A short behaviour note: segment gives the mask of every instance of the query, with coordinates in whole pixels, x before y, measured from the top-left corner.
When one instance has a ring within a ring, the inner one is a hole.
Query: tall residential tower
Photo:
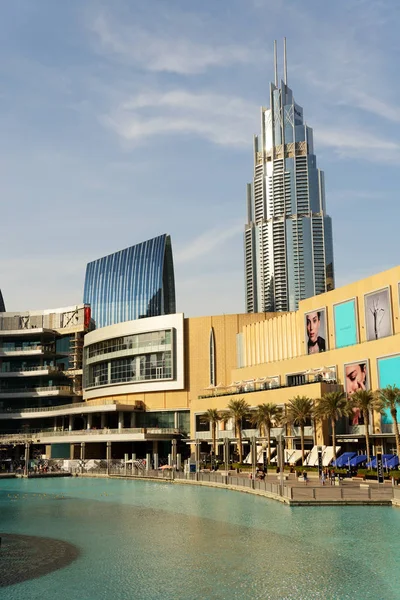
[[[284,79],[278,85],[278,74],[276,42],[274,44],[275,82],[270,84],[270,108],[261,108],[261,136],[254,137],[254,174],[253,183],[247,186],[247,222],[245,230],[245,264],[246,312],[293,311],[297,309],[299,301],[330,290],[334,288],[333,244],[331,218],[326,214],[324,180],[324,174],[317,167],[313,144],[313,130],[303,122],[303,110],[294,100],[292,91],[287,85],[286,39],[284,45]]]

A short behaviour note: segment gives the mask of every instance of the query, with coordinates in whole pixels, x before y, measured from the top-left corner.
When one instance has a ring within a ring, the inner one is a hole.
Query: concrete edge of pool
[[[89,474],[76,474],[77,477],[90,478],[90,477],[111,479],[122,479],[132,481],[136,480],[183,485],[190,485],[216,488],[250,494],[278,501],[292,507],[321,506],[389,506],[400,507],[400,500],[387,499],[371,500],[367,499],[353,500],[321,500],[315,499],[293,500],[268,491],[254,490],[246,487],[236,486],[214,482],[203,482],[188,480],[151,477],[142,477],[138,476],[132,477],[123,475]]]

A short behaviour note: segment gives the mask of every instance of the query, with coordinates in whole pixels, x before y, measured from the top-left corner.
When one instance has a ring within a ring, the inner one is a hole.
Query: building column
[[[103,430],[106,426],[106,415],[103,411],[101,414],[101,427]]]
[[[92,428],[92,419],[93,415],[90,413],[88,413],[87,418],[87,428],[88,430]]]
[[[179,414],[178,412],[174,412],[174,428],[177,429],[179,428]]]
[[[118,430],[120,430],[124,428],[124,413],[120,411],[119,413],[118,411]]]
[[[27,442],[25,444],[25,457],[24,474],[27,478],[28,474],[28,467],[30,452],[30,444],[31,443]]]
[[[177,452],[177,440],[175,439],[174,438],[171,442],[171,454],[172,466],[174,466],[174,464],[176,468]]]
[[[81,473],[85,472],[84,471],[85,452],[85,442],[81,442],[80,447],[80,451],[81,469]]]
[[[157,470],[159,465],[158,446],[158,442],[157,440],[153,440],[153,445],[152,443],[153,449],[153,455],[154,469]]]
[[[108,476],[110,471],[111,453],[111,441],[107,441],[106,462],[107,460],[107,474]]]
[[[146,455],[146,471],[149,471],[151,467],[151,455],[152,454],[148,453]]]
[[[57,431],[57,417],[54,417],[54,425],[53,427],[54,431]]]
[[[132,411],[130,415],[130,428],[136,428],[136,412],[134,411]]]
[[[200,464],[200,441],[197,440],[195,444],[195,457],[196,469],[196,473],[198,473]]]
[[[69,415],[69,423],[68,427],[69,431],[72,431],[73,423],[73,415]]]

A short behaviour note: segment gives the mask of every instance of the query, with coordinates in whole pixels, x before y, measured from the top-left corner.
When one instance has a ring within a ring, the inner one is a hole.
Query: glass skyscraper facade
[[[164,234],[157,237],[94,261],[87,265],[84,290],[84,302],[91,305],[91,314],[97,328],[146,317],[158,316],[166,314],[172,314],[176,312],[175,298],[175,287],[172,248],[170,236]]]
[[[270,83],[270,108],[261,108],[261,135],[254,138],[254,174],[253,183],[247,185],[247,223],[245,229],[245,299],[247,312],[289,311],[297,310],[299,301],[334,288],[333,240],[331,219],[326,213],[324,175],[318,168],[313,143],[313,130],[303,122],[303,110],[294,100],[292,91],[287,85],[285,43],[284,80],[278,84],[276,51],[275,46],[275,83]]]

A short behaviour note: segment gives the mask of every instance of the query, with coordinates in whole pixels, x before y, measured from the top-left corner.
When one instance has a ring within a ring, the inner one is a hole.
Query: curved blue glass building
[[[0,289],[0,312],[5,312],[5,306],[1,291]]]
[[[91,262],[87,265],[84,290],[84,302],[91,305],[91,314],[98,328],[141,318],[176,313],[174,271],[171,241],[169,235],[164,234],[157,237]]]

